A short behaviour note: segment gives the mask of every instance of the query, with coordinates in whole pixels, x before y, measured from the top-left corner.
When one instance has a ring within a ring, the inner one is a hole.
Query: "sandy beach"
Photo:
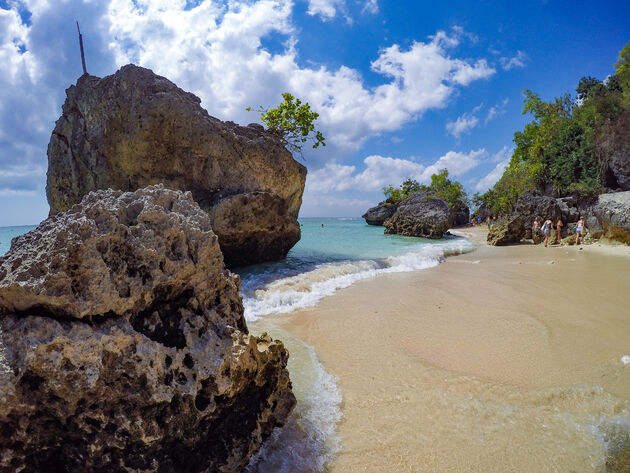
[[[274,317],[274,322],[314,347],[326,370],[336,376],[343,395],[342,418],[338,428],[342,448],[327,471],[336,473],[365,472],[596,472],[629,471],[616,454],[630,446],[630,364],[624,364],[622,357],[630,354],[630,247],[622,246],[547,247],[530,245],[491,248],[485,244],[486,229],[480,227],[463,231],[479,245],[474,252],[452,257],[435,268],[408,273],[386,275],[359,282],[319,302],[314,308]]]

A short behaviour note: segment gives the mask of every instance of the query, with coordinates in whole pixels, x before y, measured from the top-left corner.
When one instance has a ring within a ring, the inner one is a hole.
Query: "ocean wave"
[[[295,394],[298,400],[296,407],[283,427],[275,430],[260,450],[251,460],[244,473],[300,473],[323,472],[327,462],[331,460],[340,448],[340,441],[335,431],[338,423],[342,416],[340,406],[342,397],[334,376],[326,372],[316,356],[314,349],[302,342],[299,346],[292,346],[289,366]]]
[[[406,272],[425,269],[436,266],[442,262],[446,257],[471,251],[475,247],[467,240],[458,238],[443,243],[425,244],[410,252],[382,259],[350,260],[318,264],[312,269],[302,273],[289,275],[280,271],[263,272],[243,279],[243,300],[246,321],[251,322],[265,315],[289,312],[314,305],[323,298],[332,295],[338,290],[349,286],[358,281],[376,276],[380,274]]]

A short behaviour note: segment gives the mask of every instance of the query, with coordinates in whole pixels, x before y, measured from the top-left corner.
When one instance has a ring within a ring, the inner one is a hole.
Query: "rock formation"
[[[621,192],[617,193],[603,194],[599,196],[597,204],[593,207],[590,215],[586,220],[587,228],[591,236],[616,241],[630,245],[630,192]]]
[[[524,222],[521,216],[515,213],[514,213],[497,222],[490,227],[487,237],[488,244],[497,246],[501,246],[518,242],[523,238],[524,232]]]
[[[403,201],[399,203],[397,210],[391,217],[384,221],[385,231],[386,234],[398,234],[408,236],[421,237],[437,239],[442,237],[444,233],[450,226],[451,211],[446,201],[437,197],[433,193],[426,191],[418,191]]]
[[[451,216],[450,217],[451,225],[455,227],[468,225],[470,218],[470,211],[468,207],[463,205],[461,206],[455,206],[450,209]]]
[[[227,265],[234,266],[282,258],[299,239],[300,231],[297,218],[305,182],[306,168],[297,162],[281,143],[277,135],[256,124],[243,127],[211,117],[200,105],[200,99],[147,69],[127,64],[113,75],[101,79],[86,74],[68,89],[62,115],[57,122],[48,147],[49,168],[47,178],[47,194],[52,214],[68,210],[90,191],[109,188],[130,191],[161,182],[168,188],[190,192],[201,208],[209,212]]]
[[[366,223],[370,225],[381,226],[384,224],[385,220],[391,217],[395,212],[398,206],[397,203],[387,201],[383,201],[376,206],[369,209],[366,212],[362,217],[366,220]]]
[[[287,354],[280,342],[248,335],[239,291],[240,279],[224,268],[223,259],[209,216],[197,206],[191,194],[168,190],[160,185],[132,192],[100,191],[88,194],[81,203],[46,219],[36,230],[15,239],[0,266],[0,472],[239,472],[275,426],[283,424],[295,402],[286,368]]]

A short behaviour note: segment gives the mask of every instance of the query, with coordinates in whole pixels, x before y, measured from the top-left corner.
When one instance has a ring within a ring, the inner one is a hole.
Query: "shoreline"
[[[408,273],[389,274],[357,282],[309,308],[286,314],[269,316],[276,324],[313,347],[325,369],[336,377],[343,396],[342,419],[338,427],[342,447],[327,472],[391,471],[489,472],[522,471],[597,471],[609,456],[598,437],[587,432],[600,429],[597,419],[627,418],[630,412],[630,367],[619,360],[630,353],[630,329],[622,308],[630,306],[630,281],[619,278],[630,270],[630,253],[629,246],[544,247],[531,245],[492,247],[485,245],[486,228],[472,227],[453,232],[476,241],[476,251],[451,257],[436,267]],[[581,429],[564,426],[560,411]]]

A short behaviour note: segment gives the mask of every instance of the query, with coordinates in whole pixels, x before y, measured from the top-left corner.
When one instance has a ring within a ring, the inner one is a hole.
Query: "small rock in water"
[[[552,264],[554,264],[557,263],[553,260],[551,260],[546,263],[550,265]]]

